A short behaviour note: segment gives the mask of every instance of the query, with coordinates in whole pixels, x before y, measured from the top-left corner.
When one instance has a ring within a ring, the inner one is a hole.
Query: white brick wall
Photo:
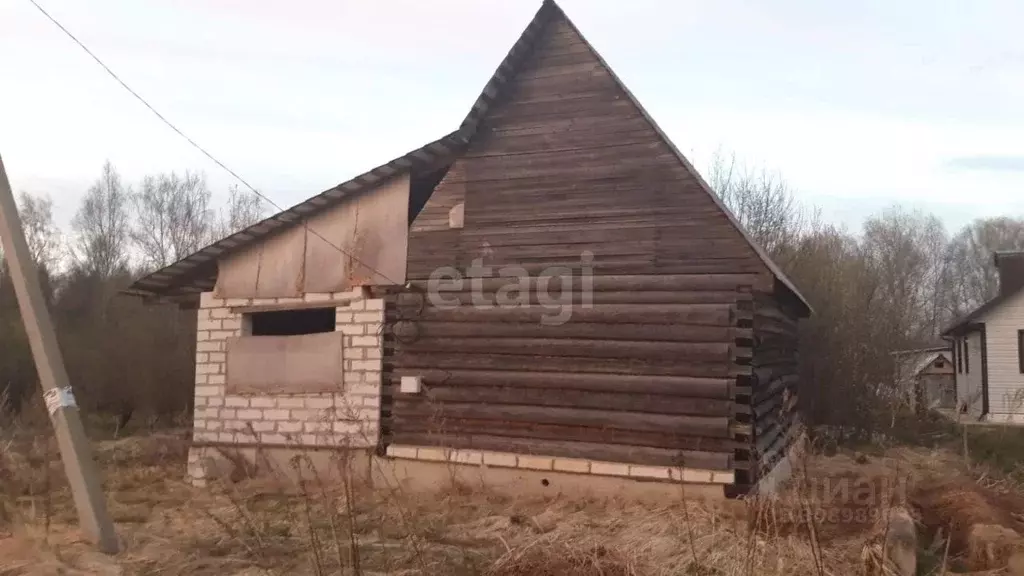
[[[194,439],[197,443],[251,444],[301,446],[336,446],[371,447],[376,445],[379,437],[383,309],[383,300],[365,298],[361,288],[350,292],[326,294],[308,294],[302,299],[217,299],[210,293],[203,293],[198,314],[195,392]],[[344,388],[337,393],[313,394],[232,395],[226,394],[226,338],[243,335],[243,314],[234,312],[231,308],[256,305],[306,303],[336,304],[336,331],[344,333]],[[190,457],[190,476],[197,482],[206,477],[198,457]]]

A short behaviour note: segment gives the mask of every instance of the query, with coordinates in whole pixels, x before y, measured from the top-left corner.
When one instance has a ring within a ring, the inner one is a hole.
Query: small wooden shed
[[[332,443],[358,432],[381,458],[409,463],[442,461],[475,468],[512,471],[521,482],[539,472],[546,487],[557,477],[693,483],[744,493],[771,476],[801,433],[798,415],[798,323],[811,309],[794,285],[748,234],[555,3],[545,1],[455,132],[340,185],[135,283],[133,293],[200,304],[196,446],[249,442],[224,428],[260,421],[259,442],[283,446],[320,442],[311,406],[346,404],[349,416],[329,423]],[[314,334],[295,330],[298,325],[319,328]],[[257,357],[263,369],[247,369]]]
[[[914,408],[921,411],[934,409],[951,410],[956,409],[956,384],[952,350],[946,346],[898,351],[893,353],[896,361],[896,375],[895,380],[897,388],[909,401]]]

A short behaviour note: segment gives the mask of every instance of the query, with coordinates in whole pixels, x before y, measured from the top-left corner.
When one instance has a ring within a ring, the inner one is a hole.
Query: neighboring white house
[[[943,332],[943,337],[952,343],[956,382],[957,406],[961,413],[975,419],[996,422],[1024,422],[1024,252],[1000,252],[995,254],[994,263],[999,272],[1000,290],[997,296],[957,321]]]

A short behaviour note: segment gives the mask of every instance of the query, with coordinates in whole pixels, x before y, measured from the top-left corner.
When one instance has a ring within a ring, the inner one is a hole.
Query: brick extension
[[[208,444],[310,447],[344,446],[366,449],[377,445],[379,435],[381,383],[383,300],[365,298],[360,288],[349,292],[325,294],[310,293],[301,298],[249,299],[217,299],[210,293],[202,293],[198,314],[193,445],[190,451],[188,472],[194,483],[203,484],[208,472],[204,459]],[[316,303],[336,307],[336,331],[344,334],[344,387],[336,393],[255,395],[251,394],[227,394],[226,389],[226,339],[244,334],[244,313],[234,309],[238,307]]]

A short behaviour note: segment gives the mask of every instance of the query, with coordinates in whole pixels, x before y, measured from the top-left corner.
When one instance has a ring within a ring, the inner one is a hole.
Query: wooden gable
[[[213,291],[217,298],[256,298],[299,297],[306,293],[342,292],[361,285],[402,285],[405,281],[410,177],[402,174],[335,205],[281,227],[278,231],[218,260],[217,282]]]
[[[558,9],[533,42],[532,50],[503,88],[502,94],[484,114],[467,150],[452,166],[413,223],[410,231],[409,278],[425,278],[438,266],[468,267],[476,257],[493,266],[516,264],[530,269],[551,266],[579,267],[584,250],[594,254],[594,274],[754,274],[763,280],[762,287],[770,286],[771,273],[755,250],[610,70]],[[464,210],[463,228],[451,228],[448,213],[461,204]]]

